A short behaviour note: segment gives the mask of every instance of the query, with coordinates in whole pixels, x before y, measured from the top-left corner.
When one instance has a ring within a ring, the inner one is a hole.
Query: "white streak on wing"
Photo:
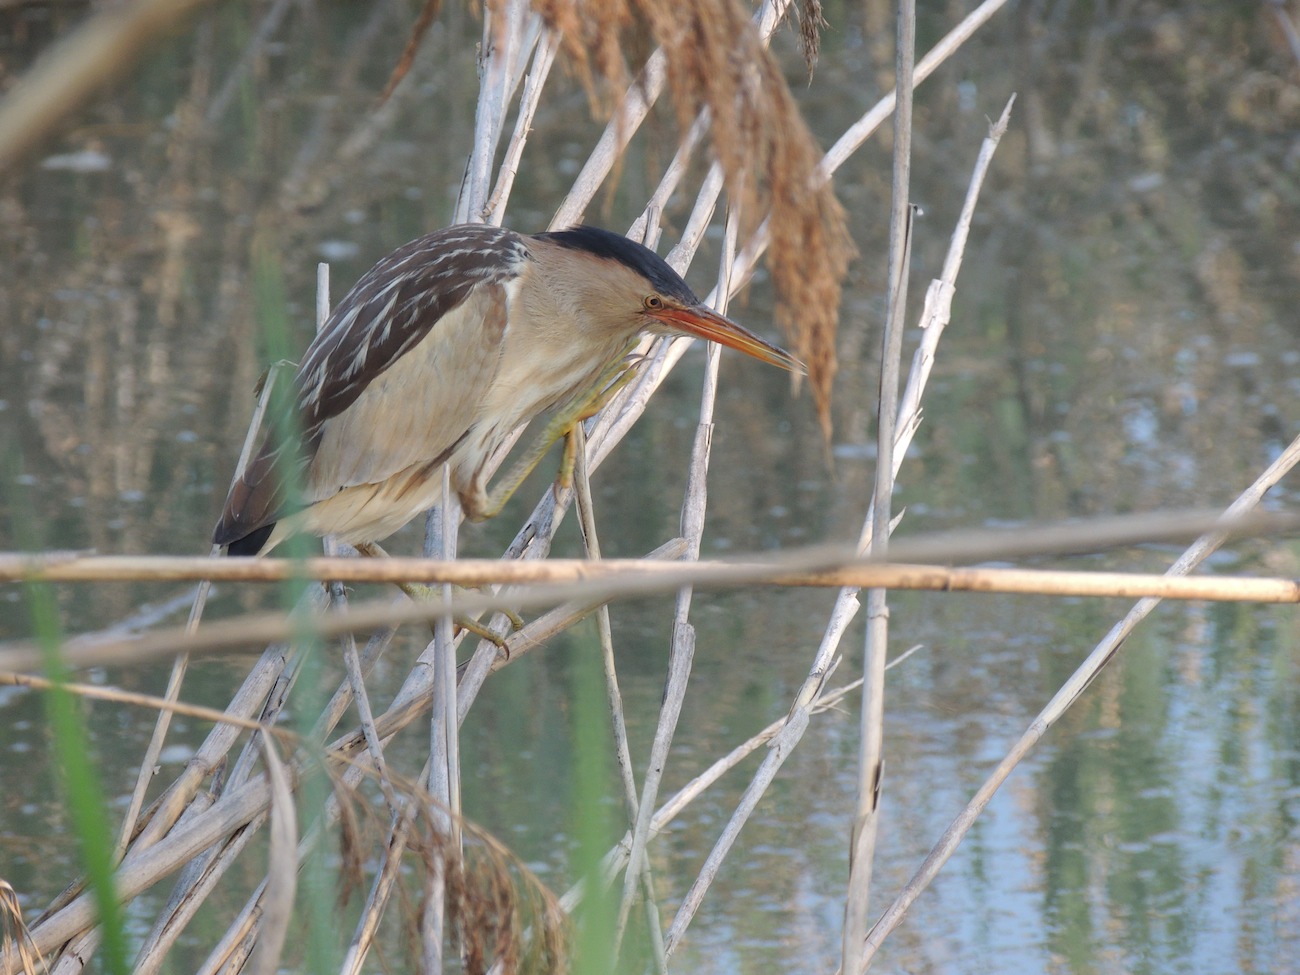
[[[395,277],[391,280],[380,290],[370,297],[365,306],[370,307],[386,296],[390,296],[386,304],[391,305],[396,297],[395,293],[403,284],[407,279],[404,275]],[[377,316],[372,316],[370,327],[373,328],[374,324],[377,320]]]
[[[351,359],[341,374],[345,380],[352,379],[364,370],[367,359],[373,344],[373,323],[352,351]],[[394,291],[389,297],[383,308],[376,313],[373,320],[375,324],[379,321],[391,322],[398,297]]]
[[[501,348],[503,352],[507,345],[511,332],[511,324],[522,312],[519,297],[524,284],[524,276],[521,274],[505,282],[503,286],[505,293],[507,308],[506,324],[501,337]]]
[[[386,258],[377,263],[375,267],[378,268],[382,266],[386,272],[398,271],[413,261],[420,259],[425,256],[425,252],[421,249],[413,249],[398,259]]]
[[[352,326],[360,312],[361,304],[351,304],[344,315],[333,321],[317,341],[323,343],[331,339],[336,335],[340,335],[348,331]]]

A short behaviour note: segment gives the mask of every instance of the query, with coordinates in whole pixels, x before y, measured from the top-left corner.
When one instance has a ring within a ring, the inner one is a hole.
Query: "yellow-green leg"
[[[634,376],[625,354],[637,343],[632,343],[605,371],[587,392],[573,399],[550,419],[541,434],[509,470],[497,480],[497,484],[481,503],[466,511],[466,516],[475,522],[496,516],[554,444],[562,439],[566,442],[557,477],[557,484],[564,489],[571,486],[577,440],[571,435],[574,427],[599,412]]]

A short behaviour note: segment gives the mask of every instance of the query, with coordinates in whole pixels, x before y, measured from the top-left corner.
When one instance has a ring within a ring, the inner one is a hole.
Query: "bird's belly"
[[[291,516],[296,523],[289,527],[292,532],[308,532],[316,534],[331,534],[350,544],[375,541],[385,538],[437,503],[441,497],[441,465],[415,465],[381,482],[349,486]]]

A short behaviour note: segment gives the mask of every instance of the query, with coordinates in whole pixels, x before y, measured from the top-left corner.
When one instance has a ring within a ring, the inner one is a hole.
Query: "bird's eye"
[[[647,311],[656,311],[660,310],[665,306],[662,298],[656,294],[647,295],[643,300],[643,305]]]

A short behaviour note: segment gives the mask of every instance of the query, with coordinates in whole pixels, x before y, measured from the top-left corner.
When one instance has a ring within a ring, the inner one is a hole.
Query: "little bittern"
[[[802,368],[795,358],[703,305],[680,276],[651,250],[618,234],[588,226],[529,236],[486,225],[457,225],[417,238],[381,260],[348,292],[305,353],[294,386],[299,436],[287,444],[270,435],[231,490],[213,538],[233,555],[258,554],[299,533],[332,534],[353,545],[381,540],[439,500],[444,463],[468,518],[478,520],[495,514],[549,446],[597,409],[628,367],[627,357],[641,333],[691,335],[715,341],[786,369]],[[556,411],[538,445],[488,494],[486,463],[514,430],[547,410]]]

